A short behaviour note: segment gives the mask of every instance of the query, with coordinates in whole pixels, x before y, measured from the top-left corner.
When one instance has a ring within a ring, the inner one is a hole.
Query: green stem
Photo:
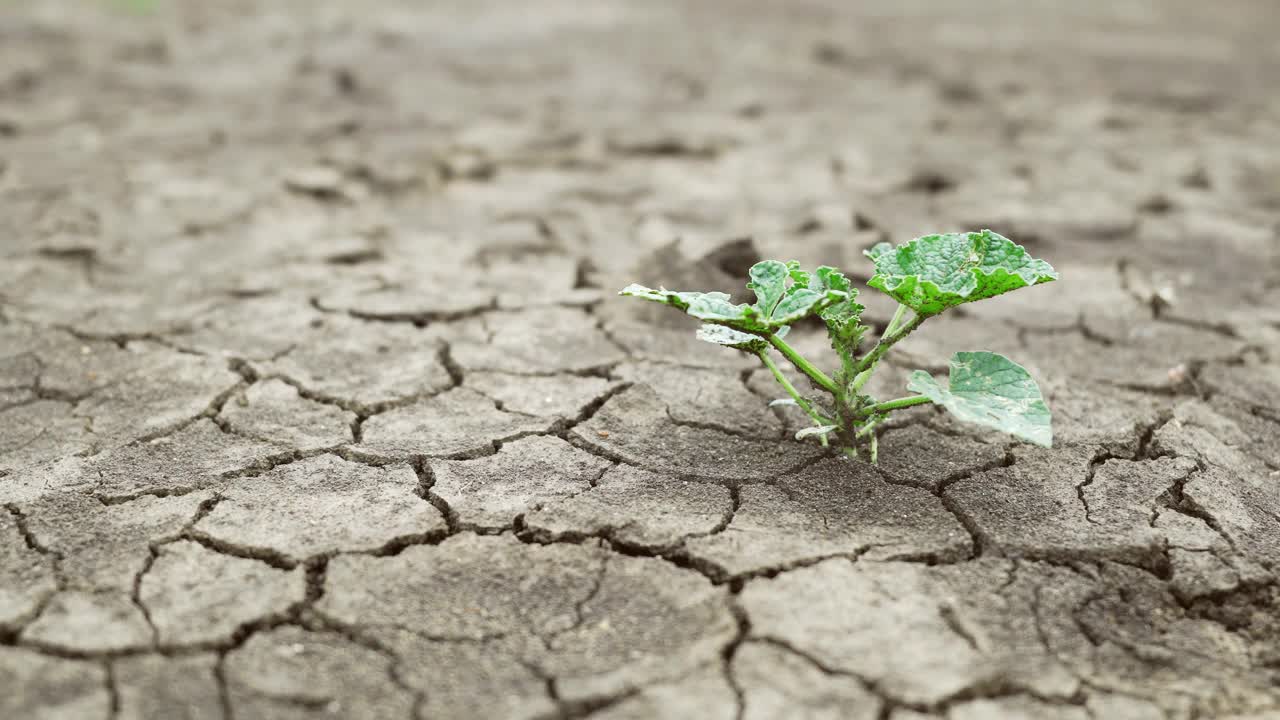
[[[899,342],[910,334],[921,325],[928,316],[917,314],[911,320],[891,334],[887,333],[868,354],[861,359],[856,367],[860,376],[873,368],[892,346]],[[860,377],[861,382],[865,383],[867,377]]]
[[[911,396],[883,402],[870,407],[865,410],[865,413],[870,416],[883,414],[900,409],[933,402],[930,398],[923,396]]]
[[[855,373],[851,387],[851,391],[855,394],[862,389],[862,388],[870,378],[874,368],[867,368],[869,369]]]
[[[770,334],[767,339],[799,370],[809,377],[815,384],[835,396],[839,397],[839,390],[836,384],[824,373],[814,366],[775,334]]]
[[[886,328],[884,335],[887,336],[891,335],[896,331],[908,309],[906,305],[899,303],[897,310]]]
[[[809,415],[818,425],[829,425],[834,423],[816,411],[810,402],[801,395],[794,386],[781,372],[777,366],[768,355],[768,350],[760,350],[758,355],[763,363],[772,373],[777,381],[795,401],[799,407]]]
[[[875,433],[875,428],[887,418],[882,414],[880,415],[872,415],[870,421],[857,432],[855,438],[859,440],[869,436],[869,452],[871,464],[878,464],[878,437]]]

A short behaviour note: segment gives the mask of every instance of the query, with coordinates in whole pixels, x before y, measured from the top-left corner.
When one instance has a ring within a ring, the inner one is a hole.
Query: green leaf
[[[827,294],[804,288],[787,293],[785,298],[781,301],[770,318],[770,323],[776,325],[790,325],[814,313],[817,309],[829,306],[834,299]]]
[[[657,290],[636,284],[631,284],[619,292],[619,295],[633,297],[671,305],[681,310],[687,310],[691,301],[702,295],[702,293],[694,292],[678,292],[661,289]]]
[[[890,254],[893,252],[895,246],[890,242],[884,241],[877,244],[871,248],[864,251],[864,254],[874,262],[878,261],[880,257]]]
[[[747,284],[747,288],[752,289],[757,297],[756,307],[764,317],[770,317],[787,290],[787,280],[790,274],[789,266],[779,261],[769,260],[754,264],[749,271],[751,281]]]
[[[690,315],[709,323],[725,325],[748,332],[762,332],[769,329],[761,319],[758,309],[754,305],[732,303],[728,294],[717,292],[702,293],[690,302],[686,312]]]
[[[751,281],[747,286],[755,292],[757,297],[756,308],[770,329],[792,324],[845,299],[848,293],[824,287],[810,288],[813,278],[808,272],[801,270],[798,262],[794,260],[784,264],[778,261],[764,261],[756,264],[750,269]]]
[[[704,324],[698,330],[696,334],[697,338],[704,341],[753,353],[759,352],[769,347],[769,343],[758,336],[742,332],[722,325]]]
[[[814,273],[814,279],[818,284],[820,289],[826,290],[826,289],[842,291],[853,295],[857,292],[848,279],[843,274],[833,267],[827,266],[819,266]]]
[[[649,288],[641,285],[633,284],[620,291],[620,295],[638,298],[670,305],[706,322],[734,327],[749,332],[764,332],[772,329],[761,321],[758,310],[752,305],[736,305],[731,302],[728,294],[720,292],[680,292]]]
[[[793,284],[792,288],[804,288],[809,286],[811,278],[809,273],[802,270],[798,261],[792,260],[787,262],[787,268]]]
[[[868,328],[860,322],[860,316],[865,307],[850,300],[833,306],[825,311],[821,315],[828,327],[833,347],[839,352],[852,355],[856,353],[863,336]]]
[[[882,243],[865,252],[876,265],[876,273],[867,284],[888,294],[921,315],[935,315],[950,307],[995,296],[1017,289],[1058,279],[1059,275],[1047,262],[1031,257],[1024,248],[989,230],[978,232],[937,234],[920,237],[897,247]]]
[[[764,261],[751,266],[751,281],[746,285],[756,293],[757,303],[739,305],[732,303],[729,295],[721,292],[676,292],[635,285],[628,286],[619,294],[668,304],[708,323],[726,326],[745,333],[778,333],[795,322],[848,300],[850,289],[836,289],[820,281],[817,290],[808,287],[814,280],[810,274],[800,269],[797,262]]]
[[[1046,447],[1052,447],[1051,415],[1036,382],[1023,367],[998,354],[987,352],[959,352],[954,355],[950,364],[950,387],[944,390],[928,372],[914,371],[908,384],[908,389],[926,396],[935,403],[944,407],[960,420],[990,427],[1012,435],[1028,442]]]
[[[832,304],[821,312],[820,316],[827,325],[834,349],[843,355],[852,356],[856,351],[867,328],[859,322],[864,306],[856,302],[858,291],[844,275],[834,268],[827,266],[821,266],[815,270],[812,284],[820,289],[840,292],[845,294],[845,299]]]

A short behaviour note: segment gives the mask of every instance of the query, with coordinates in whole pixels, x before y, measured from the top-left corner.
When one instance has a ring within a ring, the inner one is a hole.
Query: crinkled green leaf
[[[922,315],[934,315],[952,306],[996,296],[1017,289],[1058,279],[1059,275],[1047,262],[1032,257],[1020,246],[989,229],[978,232],[937,234],[920,237],[897,247],[881,243],[865,253],[875,262],[876,273],[867,284],[886,293]]]
[[[765,331],[769,329],[755,306],[747,304],[733,304],[728,294],[717,292],[710,292],[702,294],[691,300],[686,312],[690,315],[709,323],[725,325],[745,331]]]
[[[833,347],[839,352],[851,355],[855,354],[867,329],[860,321],[860,316],[865,307],[861,305],[850,300],[837,304],[820,314],[828,327]]]
[[[799,262],[793,260],[787,263],[776,261],[764,261],[756,264],[750,269],[751,281],[747,286],[755,292],[757,297],[756,308],[770,329],[794,323],[845,299],[847,293],[823,287],[811,290],[812,275],[800,269]]]
[[[764,261],[753,265],[750,271],[751,279],[747,286],[756,293],[757,304],[733,304],[729,295],[721,292],[676,292],[635,285],[628,286],[620,294],[672,305],[707,323],[726,326],[746,333],[780,333],[789,325],[813,314],[820,314],[829,308],[848,301],[850,290],[830,287],[820,280],[817,290],[808,287],[814,278],[799,268],[798,262]]]
[[[802,429],[795,434],[795,440],[802,440],[807,437],[816,436],[821,436],[826,435],[838,429],[837,425],[826,425],[822,426],[813,426]]]
[[[725,325],[748,331],[762,332],[772,329],[761,321],[758,310],[752,305],[737,305],[732,303],[728,294],[720,292],[680,292],[649,288],[644,286],[633,284],[623,289],[619,294],[667,304],[682,310],[690,315],[710,323]]]
[[[813,275],[815,280],[819,285],[821,289],[827,289],[836,290],[848,293],[852,295],[856,294],[856,289],[852,287],[851,282],[841,272],[834,268],[829,266],[819,266],[815,271]]]
[[[828,326],[833,346],[838,352],[850,355],[856,352],[866,328],[859,320],[865,307],[855,301],[859,292],[844,275],[834,268],[827,266],[821,266],[815,270],[812,283],[814,287],[845,293],[845,299],[832,304],[821,312],[820,316]]]
[[[793,284],[792,288],[801,288],[808,287],[810,282],[811,277],[809,273],[801,269],[800,262],[793,260],[787,262],[787,268]]]
[[[767,341],[757,336],[739,331],[722,325],[704,324],[698,330],[696,334],[698,339],[708,342],[749,352],[758,352],[765,349],[770,345]]]
[[[1028,442],[1046,447],[1052,447],[1051,416],[1037,383],[1022,366],[998,354],[987,352],[959,352],[954,355],[950,364],[950,386],[944,390],[928,372],[917,371],[912,374],[907,389],[921,394],[945,408],[960,420],[990,427],[1012,435]]]
[[[671,305],[681,310],[687,310],[692,301],[704,294],[697,292],[678,292],[661,289],[654,289],[633,283],[620,291],[620,295],[639,298]]]
[[[818,308],[827,307],[836,299],[827,293],[802,288],[793,292],[789,292],[779,304],[770,320],[771,324],[780,325],[788,325],[798,321],[814,313]]]
[[[787,264],[774,260],[767,260],[755,264],[750,268],[749,273],[751,279],[746,288],[753,290],[757,299],[755,306],[764,317],[770,317],[773,311],[786,292],[788,279],[790,272]]]

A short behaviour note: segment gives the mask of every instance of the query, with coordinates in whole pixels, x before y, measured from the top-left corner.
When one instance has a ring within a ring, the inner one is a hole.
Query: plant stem
[[[829,425],[833,423],[816,411],[811,403],[800,394],[794,386],[781,372],[777,366],[768,355],[767,349],[759,351],[758,355],[763,363],[772,373],[777,381],[795,401],[798,406],[803,410],[819,425]],[[827,437],[823,436],[824,445]]]
[[[930,398],[923,396],[911,396],[884,402],[877,404],[866,409],[866,414],[872,416],[886,413],[900,409],[933,402]]]
[[[861,359],[856,367],[860,376],[867,371],[872,369],[891,347],[906,337],[921,325],[928,316],[917,314],[911,320],[891,334],[887,333],[868,354]],[[861,381],[865,383],[867,377],[860,377]]]
[[[886,328],[884,335],[889,336],[893,334],[897,329],[903,318],[908,308],[906,305],[899,303],[897,310]]]
[[[840,393],[836,384],[824,373],[814,366],[775,334],[769,334],[767,338],[795,367],[806,375],[818,386],[835,396],[839,397]]]
[[[880,343],[871,352],[873,353],[880,349],[882,356],[889,346],[897,339],[892,340],[882,351],[880,346],[886,338],[891,338],[898,329],[908,309],[906,305],[899,303],[897,310],[883,333]],[[860,390],[870,378],[878,361],[878,359],[864,368],[861,363],[856,365],[852,388],[855,392]]]
[[[848,383],[849,390],[856,395],[870,378],[874,367],[874,363],[869,367],[864,368],[848,354],[842,352],[841,356],[843,367],[843,380]],[[894,315],[884,332],[881,338],[891,336],[897,330],[908,308],[900,302]]]
[[[866,383],[871,378],[873,368],[869,368],[865,371],[855,373],[853,381],[851,385],[851,389],[853,393],[857,393]]]
[[[860,439],[870,436],[869,447],[870,462],[873,464],[878,464],[878,437],[874,432],[876,427],[887,418],[883,415],[872,416],[872,420],[858,431],[856,435],[856,439]]]

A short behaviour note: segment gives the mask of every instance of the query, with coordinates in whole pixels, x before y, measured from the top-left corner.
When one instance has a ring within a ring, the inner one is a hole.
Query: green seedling
[[[1046,448],[1052,445],[1051,416],[1037,383],[1022,366],[996,353],[960,352],[951,357],[949,385],[944,388],[930,373],[915,370],[906,388],[913,394],[883,402],[862,391],[886,353],[929,319],[955,306],[1058,279],[1059,275],[1047,262],[1031,257],[1024,248],[990,231],[928,235],[897,246],[884,242],[867,251],[877,270],[867,284],[897,300],[898,310],[873,347],[861,354],[862,340],[870,328],[860,320],[864,307],[856,302],[858,291],[841,272],[825,265],[807,273],[796,262],[764,261],[751,266],[749,287],[756,295],[755,304],[734,304],[725,292],[677,292],[631,285],[619,294],[667,304],[704,322],[696,334],[702,340],[756,355],[790,396],[773,403],[797,405],[814,423],[796,434],[797,440],[811,438],[856,459],[864,448],[871,462],[877,462],[877,427],[895,410],[931,403],[942,406],[960,420],[993,428]],[[792,348],[784,339],[793,324],[813,315],[823,320],[840,366],[829,375]],[[805,376],[817,394],[800,390],[782,373],[771,354],[775,350]]]

